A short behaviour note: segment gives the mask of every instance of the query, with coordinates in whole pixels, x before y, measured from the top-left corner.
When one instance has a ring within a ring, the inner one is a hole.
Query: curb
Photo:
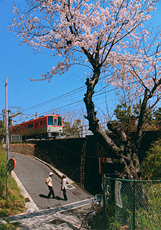
[[[64,174],[57,169],[53,166],[52,166],[48,163],[34,156],[31,156],[42,163],[46,165],[53,171],[54,171],[55,174],[61,178]],[[66,177],[67,184],[75,184],[75,182],[68,177]]]
[[[58,207],[48,209],[40,210],[36,212],[30,213],[23,213],[8,217],[10,219],[11,223],[13,223],[24,220],[25,219],[33,218],[37,217],[53,215],[57,213],[62,213],[66,211],[73,210],[87,205],[91,205],[92,201],[91,197],[90,199],[86,199],[78,202],[75,202]]]
[[[40,209],[36,206],[36,205],[31,197],[28,193],[25,188],[22,184],[21,182],[14,171],[12,171],[11,174],[13,178],[14,178],[16,182],[18,187],[19,187],[21,195],[25,198],[24,199],[28,200],[28,202],[25,202],[25,206],[27,210],[26,213],[37,211]]]

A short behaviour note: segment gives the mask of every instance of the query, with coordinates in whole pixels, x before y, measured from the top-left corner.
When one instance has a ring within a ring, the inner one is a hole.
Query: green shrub
[[[5,224],[0,224],[0,230],[16,230],[19,224],[18,222],[11,224],[9,219],[5,219],[5,221],[8,223],[4,225]]]
[[[5,138],[6,132],[3,122],[0,120],[0,147],[2,144],[2,140]]]
[[[5,181],[6,175],[6,166],[7,158],[5,154],[4,150],[0,149],[1,153],[0,154],[0,198],[3,197],[3,193],[6,185],[6,179]]]
[[[141,164],[142,177],[143,179],[154,180],[161,180],[161,139],[158,139],[160,140],[154,142],[151,146],[149,150],[149,151],[146,152],[147,155],[146,156]]]
[[[25,211],[25,202],[23,197],[20,193],[20,191],[15,181],[11,175],[9,173],[9,198],[7,202],[6,195],[6,168],[7,158],[5,152],[1,147],[0,149],[0,218],[3,217],[7,217],[7,216],[16,214],[21,213],[24,211]]]

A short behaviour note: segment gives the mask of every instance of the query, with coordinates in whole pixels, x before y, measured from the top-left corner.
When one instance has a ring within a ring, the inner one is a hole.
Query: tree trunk
[[[116,134],[119,141],[118,140],[119,144],[118,146],[115,141],[104,131],[102,129],[99,125],[99,119],[97,119],[96,114],[97,114],[94,107],[94,102],[93,104],[92,98],[94,94],[94,90],[95,86],[99,80],[100,72],[98,69],[96,72],[95,70],[93,76],[90,80],[88,77],[86,83],[87,87],[87,91],[85,95],[84,100],[86,106],[87,114],[86,118],[88,119],[89,123],[89,128],[97,138],[100,143],[105,149],[110,149],[109,153],[111,158],[114,159],[118,159],[120,164],[123,165],[124,170],[123,175],[126,178],[139,180],[141,175],[140,170],[140,165],[138,155],[138,148],[139,148],[142,136],[141,128],[139,130],[139,128],[134,141],[129,135],[129,133],[127,134],[121,129],[119,127],[115,127],[110,123],[107,124],[109,130]],[[139,126],[140,128],[143,121],[143,119],[140,119],[140,120]],[[144,110],[146,106],[144,102],[144,104],[142,112],[144,113],[143,109]]]

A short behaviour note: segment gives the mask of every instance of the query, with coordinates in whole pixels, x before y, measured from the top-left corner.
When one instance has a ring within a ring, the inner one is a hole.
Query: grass
[[[9,173],[9,185],[8,189],[9,193],[8,201],[7,202],[6,189],[6,167],[7,159],[5,151],[1,148],[0,149],[0,218],[8,217],[13,215],[21,213],[25,211],[25,203],[24,198],[20,193],[20,191],[15,181]],[[9,220],[6,221],[9,222],[5,225],[0,224],[0,229],[16,229],[16,226],[10,224]]]
[[[161,181],[152,181],[150,182],[144,183],[144,191],[147,191],[144,195],[138,192],[141,191],[139,190],[138,189],[136,194],[135,201],[135,228],[136,230],[140,229],[145,230],[160,230],[161,228],[160,219],[161,221],[161,214],[160,210],[161,204]],[[96,217],[93,222],[92,229],[101,230],[116,230],[129,229],[127,230],[133,229],[133,207],[132,196],[128,196],[123,193],[121,193],[122,204],[122,208],[121,208],[116,205],[114,201],[109,203],[106,207],[106,216],[101,212]]]
[[[161,229],[161,223],[160,225],[161,216],[160,212],[161,202],[161,183],[158,181],[152,181],[154,182],[144,184],[144,188],[146,192],[146,196],[140,193],[140,197],[136,192],[135,201],[135,229],[150,230],[157,230]],[[130,196],[130,194],[128,198],[125,194],[121,193],[122,205],[123,203],[122,208],[118,207],[115,203],[115,202],[110,204],[107,208],[108,224],[109,224],[107,228],[106,229],[110,230],[133,229],[133,206],[132,199],[128,199]]]

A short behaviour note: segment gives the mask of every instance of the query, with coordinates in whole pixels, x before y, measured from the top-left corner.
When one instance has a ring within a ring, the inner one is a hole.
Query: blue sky
[[[40,79],[42,74],[50,70],[56,60],[50,57],[50,51],[38,53],[34,54],[26,44],[19,45],[20,39],[19,37],[15,37],[14,33],[8,32],[7,28],[13,16],[12,10],[13,10],[12,6],[13,2],[16,3],[25,4],[25,0],[0,0],[0,115],[5,106],[5,78],[7,78],[8,84],[7,90],[8,94],[8,107],[14,112],[18,112],[17,107],[20,107],[23,114],[35,115],[37,111],[39,117],[40,116],[54,110],[55,113],[65,114],[69,110],[78,115],[85,111],[85,106],[83,102],[83,97],[86,90],[84,83],[85,83],[85,68],[79,67],[74,67],[63,76],[57,76],[52,79],[50,84],[48,81],[43,81],[30,82],[30,78]],[[99,91],[98,87],[98,95],[94,99],[99,108],[106,114],[105,96],[104,91]],[[160,15],[161,9],[161,0],[157,4],[157,10],[152,21],[154,26],[161,24],[161,19]],[[110,102],[110,106],[109,111],[116,103],[115,90],[108,92],[111,88],[107,87],[106,90],[108,99]]]

